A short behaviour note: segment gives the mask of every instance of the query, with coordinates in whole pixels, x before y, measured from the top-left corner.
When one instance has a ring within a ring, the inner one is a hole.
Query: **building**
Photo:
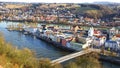
[[[119,30],[117,28],[113,27],[109,30],[109,37],[111,38],[115,35],[119,33]]]

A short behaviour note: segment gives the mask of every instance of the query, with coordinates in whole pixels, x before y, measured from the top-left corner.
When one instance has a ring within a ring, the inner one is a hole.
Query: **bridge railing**
[[[96,51],[97,52],[99,50],[95,50],[91,48],[84,50],[74,53],[64,56],[54,60],[53,59],[51,63],[53,64],[60,63],[61,63],[74,58],[80,56],[84,55],[85,54],[92,53],[90,52]]]

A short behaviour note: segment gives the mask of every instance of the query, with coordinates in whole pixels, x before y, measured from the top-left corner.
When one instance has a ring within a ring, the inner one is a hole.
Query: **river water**
[[[71,53],[67,52],[66,52],[52,46],[52,45],[40,40],[35,38],[28,35],[25,35],[19,32],[13,31],[9,31],[6,29],[5,29],[7,25],[8,24],[13,22],[7,22],[3,21],[1,22],[0,23],[0,32],[2,32],[4,37],[6,41],[12,44],[16,47],[21,48],[26,48],[24,47],[31,49],[33,51],[35,51],[37,57],[40,58],[40,57],[49,58],[52,60]],[[113,64],[105,62],[102,62],[103,68],[120,68],[120,66]]]
[[[2,22],[0,24],[0,30],[3,34],[5,38],[6,41],[10,43],[19,48],[26,48],[24,47],[31,49],[33,51],[35,51],[36,55],[38,58],[43,57],[50,58],[51,59],[55,59],[64,55],[70,54],[67,52],[65,52],[52,46],[52,45],[45,42],[41,40],[35,38],[31,36],[22,34],[22,33],[14,31],[9,31],[6,29],[5,29],[7,25],[8,24],[10,23]]]

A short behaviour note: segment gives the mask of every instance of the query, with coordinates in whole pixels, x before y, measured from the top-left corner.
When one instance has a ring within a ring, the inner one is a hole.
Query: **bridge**
[[[100,52],[102,50],[98,49],[89,48],[89,49],[84,50],[74,53],[61,57],[57,59],[51,61],[53,62],[50,63],[54,64],[61,63],[74,58],[80,56],[85,55],[83,54],[87,54],[93,52]]]

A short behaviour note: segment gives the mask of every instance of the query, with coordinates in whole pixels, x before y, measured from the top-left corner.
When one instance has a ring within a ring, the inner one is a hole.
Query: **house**
[[[119,46],[117,42],[115,41],[106,41],[105,44],[105,48],[110,48],[114,50],[120,49],[119,48]]]
[[[79,27],[79,26],[74,26],[70,29],[74,31],[75,34],[80,28]]]
[[[119,17],[115,17],[113,18],[114,20],[114,25],[117,26],[115,25],[120,26],[120,18]]]
[[[96,36],[100,36],[102,34],[101,31],[97,30],[94,30],[94,34],[92,35]]]
[[[104,45],[105,41],[106,43],[106,36],[95,36],[95,37],[92,43],[94,43],[92,44],[96,46],[100,46]]]
[[[88,31],[88,36],[101,36],[102,34],[102,32],[98,30],[95,30],[92,26]]]
[[[120,34],[117,34],[113,36],[111,40],[114,41],[120,41]]]
[[[109,37],[111,38],[115,35],[119,33],[119,30],[114,27],[112,27],[109,31]]]

